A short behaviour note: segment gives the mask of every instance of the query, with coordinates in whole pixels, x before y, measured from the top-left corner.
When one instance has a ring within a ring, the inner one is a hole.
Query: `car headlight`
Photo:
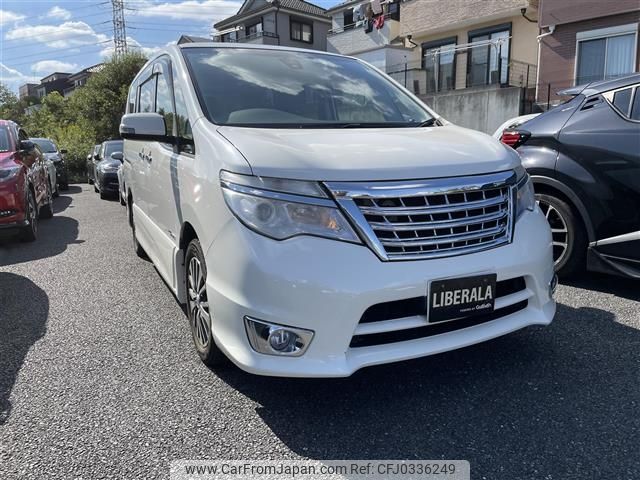
[[[21,167],[16,165],[16,166],[11,167],[2,169],[0,169],[0,182],[9,180],[17,176],[21,169]]]
[[[518,177],[516,200],[517,198],[516,220],[526,211],[533,211],[536,203],[533,184],[527,172],[522,167],[516,170]]]
[[[335,204],[326,194],[317,182],[268,178],[234,174],[222,170],[220,177],[223,195],[228,206],[232,212],[245,226],[258,233],[277,240],[283,240],[299,235],[310,235],[356,243],[361,243],[358,237]]]

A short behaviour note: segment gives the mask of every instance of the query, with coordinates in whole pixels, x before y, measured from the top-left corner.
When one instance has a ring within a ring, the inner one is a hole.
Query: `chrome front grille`
[[[469,177],[400,182],[342,183],[328,183],[327,185],[368,244],[383,260],[400,260],[434,258],[472,253],[511,242],[514,194],[516,176],[514,172],[510,171],[495,174]]]

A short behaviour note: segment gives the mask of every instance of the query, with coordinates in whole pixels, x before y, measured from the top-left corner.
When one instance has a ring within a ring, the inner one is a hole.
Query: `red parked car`
[[[27,133],[15,123],[11,121],[0,120],[0,230],[15,230],[20,232],[23,240],[32,241],[36,239],[38,218],[51,218],[53,214],[52,205],[52,193],[49,187],[45,159],[44,155],[36,144],[28,140]]]

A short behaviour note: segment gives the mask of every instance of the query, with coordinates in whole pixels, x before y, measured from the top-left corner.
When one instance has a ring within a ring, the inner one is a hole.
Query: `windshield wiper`
[[[422,122],[415,125],[416,128],[434,126],[436,120],[435,118],[431,118],[427,120]]]

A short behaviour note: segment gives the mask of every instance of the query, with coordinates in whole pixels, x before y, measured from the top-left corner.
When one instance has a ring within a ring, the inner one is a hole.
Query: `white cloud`
[[[49,74],[55,72],[69,72],[73,73],[78,67],[78,65],[70,63],[54,60],[44,60],[35,63],[31,66],[31,70],[35,72],[40,73]]]
[[[46,17],[59,19],[64,20],[69,20],[72,16],[71,12],[65,9],[58,6],[54,6],[49,10],[45,16]]]
[[[15,82],[26,82],[29,77],[14,69],[0,62],[0,82],[7,84]]]
[[[129,51],[135,51],[143,53],[146,57],[150,57],[159,51],[164,47],[162,46],[158,46],[146,47],[141,45],[138,41],[131,37],[127,36],[127,44]],[[112,42],[105,48],[100,52],[100,57],[107,58],[112,56],[114,52],[114,46]],[[165,46],[171,45],[176,43],[176,41],[169,41]]]
[[[142,3],[139,1],[136,10],[128,13],[130,15],[137,15],[147,17],[160,17],[169,18],[175,20],[188,20],[212,24],[235,14],[241,6],[243,2],[239,0],[185,0],[175,3],[165,2],[161,3],[151,2],[146,0]]]
[[[27,82],[32,83],[39,83],[38,77],[26,75],[17,70],[6,65],[0,62],[0,82],[6,86],[17,94],[19,86]]]
[[[31,41],[35,41],[45,43],[50,47],[55,48],[65,48],[97,43],[109,40],[107,35],[95,32],[91,26],[84,22],[78,21],[65,22],[60,25],[48,25],[26,26],[15,28],[7,32],[5,36],[6,40],[15,40],[27,38]]]
[[[0,9],[0,27],[6,24],[16,22],[25,18],[24,15],[9,11]]]

